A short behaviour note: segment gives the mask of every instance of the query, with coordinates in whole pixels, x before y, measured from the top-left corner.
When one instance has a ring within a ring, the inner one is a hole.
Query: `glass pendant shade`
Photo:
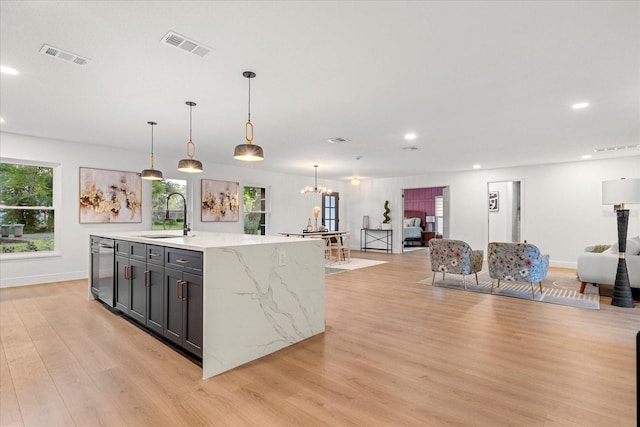
[[[248,120],[245,125],[245,135],[246,143],[240,144],[235,147],[234,154],[234,159],[245,161],[260,161],[264,159],[263,149],[258,145],[252,144],[253,136],[253,126],[250,120],[250,79],[256,76],[255,72],[249,71],[243,72],[243,76],[247,78],[249,82],[249,87]]]
[[[203,166],[201,162],[195,159],[190,158],[180,160],[178,166],[178,170],[182,172],[193,173],[198,173],[203,172]]]
[[[234,156],[235,159],[246,161],[260,161],[264,159],[263,149],[260,146],[247,143],[243,144],[240,144],[235,147]]]
[[[163,180],[163,175],[161,171],[153,169],[146,169],[142,171],[141,176],[142,179],[151,180]]]
[[[163,176],[162,172],[154,168],[154,163],[153,140],[153,127],[158,123],[150,121],[146,122],[151,126],[151,165],[149,169],[144,169],[141,174],[141,178],[147,180],[163,180]]]
[[[202,163],[194,158],[195,152],[195,145],[192,141],[192,107],[196,105],[196,103],[187,100],[186,105],[188,105],[190,109],[190,121],[189,140],[187,143],[187,158],[180,160],[178,164],[178,170],[182,172],[191,173],[199,173],[203,172],[203,167]]]

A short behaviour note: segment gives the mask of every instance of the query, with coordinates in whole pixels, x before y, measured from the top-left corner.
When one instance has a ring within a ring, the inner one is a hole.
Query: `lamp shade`
[[[264,159],[263,149],[258,145],[247,143],[243,143],[245,144],[240,144],[235,147],[234,156],[235,159],[246,161],[260,161]]]
[[[154,169],[146,169],[142,171],[141,176],[142,179],[151,180],[163,180],[163,175],[161,171]]]
[[[189,158],[180,160],[178,166],[178,170],[182,172],[193,173],[199,173],[203,172],[203,166],[201,162],[190,157]]]
[[[435,216],[428,216],[430,215],[426,216],[426,221],[427,223],[431,223],[435,222],[436,219]]]
[[[640,204],[640,179],[636,178],[632,179],[627,179],[623,178],[621,179],[602,181],[602,203],[609,205],[632,204]]]

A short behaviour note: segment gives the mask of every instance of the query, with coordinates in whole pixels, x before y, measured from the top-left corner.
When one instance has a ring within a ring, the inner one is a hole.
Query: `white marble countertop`
[[[166,246],[201,251],[210,248],[218,248],[268,244],[279,244],[305,241],[309,241],[309,239],[295,237],[250,235],[235,233],[228,233],[193,231],[189,232],[188,236],[184,237],[181,230],[139,230],[141,231],[119,232],[90,232],[91,235],[103,237],[137,242],[162,246]]]

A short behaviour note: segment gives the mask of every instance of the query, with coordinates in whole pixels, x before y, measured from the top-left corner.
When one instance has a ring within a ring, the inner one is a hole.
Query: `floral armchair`
[[[466,242],[457,240],[431,239],[429,245],[431,264],[431,270],[434,272],[442,272],[443,281],[446,273],[457,274],[463,275],[463,282],[466,290],[466,275],[475,274],[476,282],[478,286],[478,280],[477,273],[482,270],[483,256],[483,250],[473,250]],[[432,284],[435,280],[436,273],[433,273]]]
[[[492,279],[497,279],[498,288],[500,285],[500,280],[527,282],[531,283],[532,299],[535,293],[534,283],[538,283],[541,293],[542,291],[541,281],[547,276],[549,264],[549,255],[542,255],[539,250],[535,245],[524,243],[505,243],[491,242],[488,246],[488,260],[489,274]],[[493,291],[493,280],[492,282],[491,291]]]

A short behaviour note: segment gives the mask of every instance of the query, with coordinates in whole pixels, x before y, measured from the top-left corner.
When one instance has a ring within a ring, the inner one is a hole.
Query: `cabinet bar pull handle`
[[[151,257],[156,257],[160,256],[160,253],[158,253],[150,252],[149,255]]]
[[[124,267],[124,277],[127,281],[128,280],[130,279],[129,274],[129,267],[130,266],[126,265]]]
[[[181,292],[182,296],[181,300],[184,301],[186,300],[184,289],[184,285],[185,285],[188,283],[184,280],[183,279],[181,284],[182,286],[182,290]]]
[[[176,280],[176,299],[179,300],[183,300],[182,293],[182,286],[183,280]]]
[[[144,287],[149,287],[148,280],[148,276],[149,272],[150,271],[146,270],[144,272]]]
[[[176,259],[176,262],[182,264],[187,264],[191,262],[189,260],[181,259]]]

